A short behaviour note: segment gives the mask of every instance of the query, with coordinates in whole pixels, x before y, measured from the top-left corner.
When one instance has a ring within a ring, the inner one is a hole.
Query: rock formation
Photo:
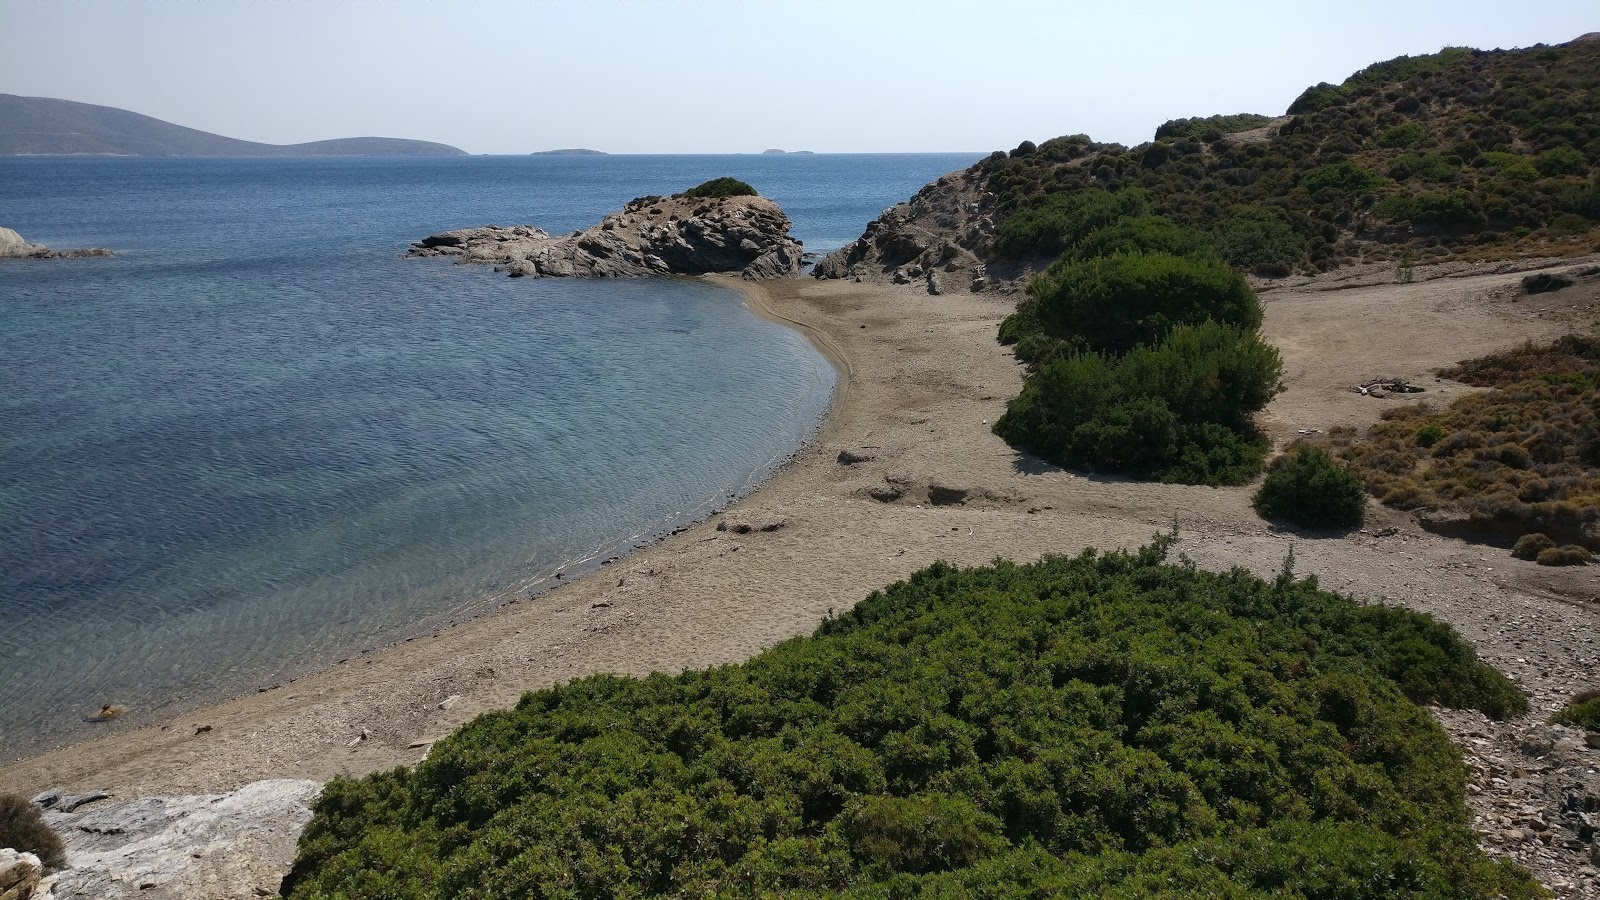
[[[439,233],[412,245],[407,255],[422,257],[451,256],[464,263],[488,263],[512,276],[579,277],[599,278],[651,276],[739,271],[747,279],[779,277],[799,272],[803,250],[801,242],[789,235],[790,221],[773,201],[752,195],[716,199],[640,198],[586,230],[558,237],[528,225],[505,227],[495,225]]]
[[[41,259],[97,257],[113,255],[107,248],[89,248],[61,251],[52,250],[43,245],[29,243],[15,230],[0,226],[0,259],[15,258]]]
[[[45,876],[42,863],[37,855],[0,847],[0,900],[54,900],[53,886],[58,876]]]
[[[68,867],[57,875],[54,890],[56,898],[175,900],[182,898],[250,898],[275,895],[293,860],[299,835],[312,816],[309,807],[322,785],[308,780],[271,780],[252,783],[228,794],[141,798],[128,801],[102,800],[78,803],[70,812],[61,808],[71,805],[58,790],[35,797],[48,823],[58,832],[67,848]]]
[[[948,174],[921,189],[910,201],[893,206],[869,224],[861,238],[826,256],[812,271],[816,277],[826,279],[848,278],[878,280],[887,279],[902,285],[924,280],[930,294],[937,294],[954,284],[981,290],[985,286],[983,258],[988,255],[994,224],[993,199],[973,169]],[[934,273],[940,271],[948,274],[942,278]]]

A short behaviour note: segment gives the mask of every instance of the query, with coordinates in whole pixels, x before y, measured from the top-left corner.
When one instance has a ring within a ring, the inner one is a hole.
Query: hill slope
[[[287,145],[276,145],[236,139],[188,128],[122,109],[55,99],[0,94],[0,155],[74,155],[81,154],[153,156],[310,156],[365,155],[466,155],[464,150],[440,143],[383,137],[356,137]]]
[[[1450,48],[1430,56],[1402,57],[1367,67],[1339,84],[1307,88],[1282,118],[1260,126],[1258,117],[1217,117],[1168,123],[1155,141],[1131,148],[1074,135],[1023,145],[941,179],[872,223],[864,236],[818,265],[819,277],[890,274],[909,281],[937,268],[953,273],[984,263],[1001,279],[1030,274],[1065,250],[1075,196],[1087,191],[1141,192],[1151,212],[1207,234],[1230,264],[1269,275],[1325,271],[1358,261],[1577,254],[1594,250],[1600,207],[1600,36],[1586,36],[1566,44],[1508,51]],[[1223,134],[1231,119],[1251,130]]]

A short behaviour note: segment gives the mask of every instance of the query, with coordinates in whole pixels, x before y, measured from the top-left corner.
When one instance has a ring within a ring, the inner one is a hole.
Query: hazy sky
[[[1597,1],[1509,0],[1278,2],[1006,2],[797,2],[701,0],[525,2],[179,2],[0,0],[0,92],[107,104],[232,137],[283,143],[368,134],[448,142],[474,153],[517,153],[575,145],[616,152],[756,152],[769,147],[841,152],[990,150],[1073,132],[1131,144],[1146,140],[1166,118],[1246,111],[1278,114],[1310,83],[1340,80],[1369,62],[1457,45],[1491,48],[1562,42],[1600,27]]]

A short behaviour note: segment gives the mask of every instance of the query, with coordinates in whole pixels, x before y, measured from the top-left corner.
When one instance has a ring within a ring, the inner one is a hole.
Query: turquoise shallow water
[[[835,373],[802,336],[753,316],[733,291],[681,280],[578,281],[510,280],[483,268],[400,258],[406,242],[448,227],[526,222],[557,232],[588,225],[634,196],[678,190],[719,174],[742,176],[786,207],[808,249],[829,250],[853,239],[872,216],[935,176],[974,161],[970,155],[923,156],[494,158],[424,160],[0,159],[0,222],[52,247],[111,246],[114,259],[0,263],[0,753],[13,756],[94,731],[83,719],[105,702],[128,706],[130,723],[285,679],[354,652],[438,627],[533,591],[555,571],[621,551],[706,513],[752,487],[804,441],[826,407]]]

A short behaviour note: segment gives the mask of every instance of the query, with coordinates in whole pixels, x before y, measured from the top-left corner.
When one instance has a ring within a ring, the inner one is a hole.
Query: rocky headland
[[[105,257],[113,255],[109,249],[96,247],[70,250],[53,250],[43,245],[30,243],[13,229],[0,227],[0,259],[20,258],[35,259]]]
[[[979,173],[971,169],[948,174],[924,187],[908,201],[892,206],[868,225],[860,238],[827,255],[814,268],[812,274],[821,279],[888,280],[897,284],[926,283],[929,293],[937,294],[952,288],[979,291],[991,286],[993,278],[986,264],[996,219],[996,201]]]
[[[530,225],[506,227],[495,225],[436,233],[411,246],[409,257],[455,257],[458,262],[490,264],[512,276],[609,278],[737,272],[751,281],[799,273],[804,247],[789,234],[791,221],[773,201],[757,196],[701,198],[683,197],[641,197],[589,229],[557,236]]]

